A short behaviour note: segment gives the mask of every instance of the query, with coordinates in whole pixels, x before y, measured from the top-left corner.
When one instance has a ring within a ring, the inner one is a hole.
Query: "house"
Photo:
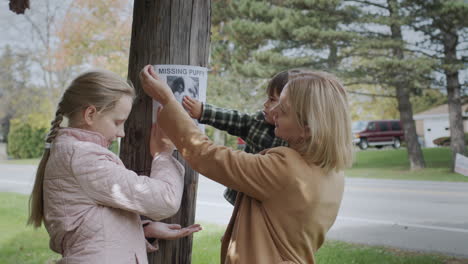
[[[444,104],[419,113],[413,116],[416,124],[416,130],[418,137],[423,138],[424,142],[423,146],[428,147],[436,147],[432,140],[442,137],[449,137],[450,135],[449,115],[448,110],[448,104]],[[462,105],[462,111],[464,130],[466,132],[468,132],[467,127],[468,129],[468,104]]]

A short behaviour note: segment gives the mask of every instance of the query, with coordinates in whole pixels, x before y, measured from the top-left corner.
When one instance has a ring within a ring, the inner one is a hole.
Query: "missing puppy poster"
[[[206,99],[207,77],[207,68],[198,66],[180,65],[153,65],[156,73],[161,79],[161,80],[166,82],[174,94],[178,102],[182,104],[183,96],[189,96],[204,103]],[[153,109],[157,109],[159,107],[159,103],[153,100]],[[156,116],[153,116],[153,121],[156,120]],[[202,130],[204,128],[199,125]]]

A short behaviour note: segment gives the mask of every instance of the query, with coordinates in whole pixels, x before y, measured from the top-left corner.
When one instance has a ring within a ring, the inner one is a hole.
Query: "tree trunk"
[[[450,132],[451,142],[450,144],[452,152],[452,170],[454,169],[455,161],[455,157],[457,153],[465,155],[465,147],[464,132],[462,112],[462,108],[460,94],[460,86],[458,78],[458,72],[454,72],[448,73],[446,71],[448,102],[449,114]]]
[[[412,106],[410,100],[408,88],[403,86],[398,86],[396,89],[397,98],[398,102],[398,107],[400,114],[400,118],[403,128],[404,132],[405,140],[407,144],[407,149],[408,155],[410,162],[410,169],[412,170],[421,169],[425,167],[425,163],[422,151],[417,137],[415,123],[413,119],[413,115]]]
[[[398,76],[394,76],[394,85],[396,88],[398,107],[400,114],[400,119],[403,127],[405,140],[407,144],[407,150],[410,163],[410,169],[412,170],[424,168],[425,164],[420,144],[417,137],[415,124],[413,117],[412,105],[410,99],[410,85],[406,80],[400,81]],[[387,3],[391,17],[397,21],[399,17],[399,8],[397,0],[387,0]],[[390,24],[392,39],[403,42],[403,39],[400,25],[396,23]],[[404,55],[402,47],[393,48],[393,55],[400,60],[404,60]]]
[[[336,44],[334,43],[330,43],[329,46],[329,55],[327,59],[328,61],[328,68],[331,70],[336,70],[338,65],[339,65],[338,56],[338,48]]]
[[[191,1],[187,0],[151,0],[139,1],[135,0],[133,18],[128,77],[133,83],[138,94],[125,128],[126,135],[122,141],[121,158],[126,166],[140,174],[148,175],[151,167],[151,157],[149,151],[149,141],[152,113],[152,100],[144,94],[138,77],[141,69],[148,64],[173,64],[203,66],[207,66],[209,51],[210,25],[210,0]],[[182,263],[191,263],[192,236],[174,241],[159,241],[160,249],[155,253],[148,255],[149,263],[169,263],[173,264]],[[180,210],[175,216],[164,220],[165,222],[176,223],[186,226],[193,224],[195,215],[195,206],[198,175],[182,161],[186,168],[184,192]],[[180,161],[180,155],[175,154]]]
[[[452,159],[452,171],[454,170],[455,164],[455,159],[457,152],[465,156],[465,147],[464,132],[461,100],[460,87],[458,76],[458,70],[454,68],[457,60],[456,50],[458,43],[458,36],[456,30],[452,28],[447,32],[442,33],[444,49],[444,62],[447,87],[449,117],[451,141]]]

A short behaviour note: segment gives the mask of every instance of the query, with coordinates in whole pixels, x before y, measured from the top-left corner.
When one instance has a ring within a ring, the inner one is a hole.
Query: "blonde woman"
[[[158,117],[158,123],[166,133],[186,160],[196,171],[226,186],[243,192],[237,198],[232,217],[224,236],[221,248],[221,263],[250,263],[261,264],[284,263],[297,263],[310,264],[315,263],[314,255],[323,243],[327,232],[335,221],[342,198],[344,186],[343,169],[350,166],[352,161],[352,148],[351,127],[346,92],[342,85],[332,75],[320,72],[289,71],[289,80],[280,96],[279,103],[273,110],[275,126],[275,135],[287,141],[289,146],[269,149],[262,154],[255,155],[216,145],[198,130],[188,115],[174,98],[169,87],[159,79],[151,66],[145,66],[140,75],[145,92],[164,106]]]
[[[167,218],[178,211],[182,197],[184,168],[171,155],[174,146],[156,129],[152,130],[150,149],[153,159],[150,177],[140,177],[132,171],[126,169],[119,157],[107,149],[109,144],[117,138],[124,136],[124,124],[131,110],[135,94],[132,86],[115,74],[107,71],[92,71],[78,76],[65,91],[58,106],[47,141],[47,146],[37,171],[35,182],[30,200],[30,214],[28,222],[38,228],[43,222],[50,236],[50,248],[64,257],[58,263],[76,264],[81,263],[141,263],[147,263],[146,250],[157,250],[146,242],[145,237],[173,239],[189,235],[200,230],[198,224],[183,229],[179,226],[150,221],[146,221],[143,229],[139,214],[155,220]],[[69,127],[61,128],[63,118],[68,118]]]

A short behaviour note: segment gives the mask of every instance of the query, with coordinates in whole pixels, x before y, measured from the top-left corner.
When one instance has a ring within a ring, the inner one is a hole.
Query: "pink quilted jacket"
[[[62,128],[51,147],[51,154],[46,167],[44,183],[44,203],[45,225],[50,237],[50,248],[64,257],[57,263],[110,263],[114,264],[147,263],[147,259],[144,235],[139,215],[143,215],[155,220],[164,219],[176,213],[179,208],[183,191],[184,167],[167,152],[154,157],[150,177],[142,177],[131,171],[126,169],[119,157],[107,149],[106,140],[101,134],[74,128]]]

